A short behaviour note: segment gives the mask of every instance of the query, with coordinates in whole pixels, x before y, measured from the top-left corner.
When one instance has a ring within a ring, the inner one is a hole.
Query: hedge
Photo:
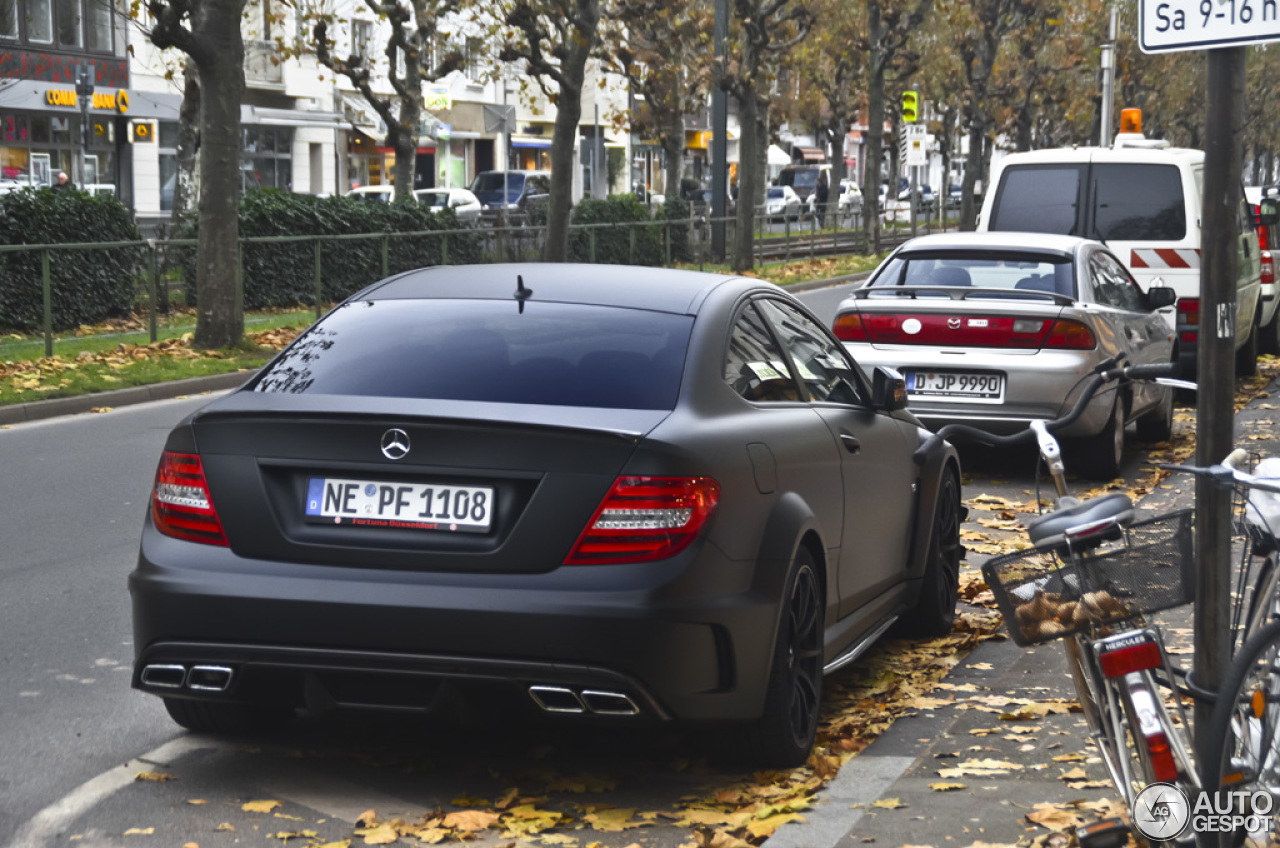
[[[386,204],[346,197],[320,197],[261,189],[246,194],[239,206],[240,238],[283,236],[331,236],[357,234],[390,234],[461,229],[453,210],[434,213],[420,203]],[[244,308],[248,310],[315,303],[315,266],[314,241],[293,243],[246,243],[243,248]],[[321,254],[321,277],[325,301],[335,302],[382,278],[383,238],[322,241]],[[388,238],[388,274],[444,263],[444,242],[448,242],[448,264],[472,263],[480,259],[480,235],[471,233],[455,233],[445,236],[395,236]],[[183,268],[188,303],[194,305],[197,297],[194,251],[187,251]],[[198,230],[190,220],[178,232],[179,237],[194,238]]]
[[[594,226],[571,230],[569,255],[571,261],[658,266],[665,263],[665,252],[663,226],[653,223],[649,210],[632,193],[600,199],[584,199],[574,208],[572,222],[579,225],[624,224],[628,226]],[[594,256],[592,243],[594,237]]]
[[[93,196],[74,190],[23,189],[0,195],[0,244],[52,244],[137,241],[141,240],[130,210],[113,197]],[[146,259],[145,247],[51,251],[52,327],[56,332],[128,314],[133,306],[137,281],[141,279]],[[43,297],[40,252],[36,251],[0,252],[0,328],[30,332],[43,327]]]

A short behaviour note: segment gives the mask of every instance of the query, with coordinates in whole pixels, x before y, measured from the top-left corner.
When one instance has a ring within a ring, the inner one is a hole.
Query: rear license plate
[[[427,483],[397,483],[339,478],[310,478],[305,506],[307,522],[383,528],[425,530],[451,532],[486,532],[491,528],[495,490],[489,487],[468,487]]]
[[[907,391],[911,396],[941,399],[999,401],[1004,397],[1004,374],[988,372],[930,371],[914,371],[906,373]]]

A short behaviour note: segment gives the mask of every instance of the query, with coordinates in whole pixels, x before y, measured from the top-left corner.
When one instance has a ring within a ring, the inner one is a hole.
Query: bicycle
[[[1235,536],[1242,541],[1231,625],[1233,658],[1224,675],[1207,733],[1208,749],[1219,754],[1201,763],[1201,783],[1220,794],[1214,812],[1238,817],[1227,835],[1227,844],[1273,845],[1280,841],[1280,737],[1275,733],[1280,720],[1280,567],[1276,566],[1280,543],[1280,458],[1263,460],[1251,475],[1238,467],[1249,459],[1244,451],[1238,449],[1219,465],[1207,467],[1160,466],[1209,478],[1217,486],[1235,491]],[[1252,796],[1257,791],[1270,800],[1258,816],[1259,800]]]
[[[1201,787],[1191,756],[1187,717],[1180,697],[1172,698],[1176,722],[1162,690],[1181,691],[1159,628],[1146,622],[1143,616],[1192,602],[1195,587],[1192,536],[1194,511],[1180,510],[1139,522],[1129,496],[1115,493],[1083,501],[1068,495],[1061,449],[1052,433],[1076,421],[1102,384],[1118,380],[1156,379],[1174,385],[1175,366],[1167,364],[1114,368],[1106,362],[1095,371],[1072,409],[1062,419],[1032,422],[1025,431],[1000,437],[962,423],[939,428],[938,438],[961,436],[995,447],[1014,446],[1034,439],[1056,489],[1054,508],[1027,523],[1030,549],[990,559],[981,569],[1016,644],[1026,646],[1063,638],[1071,674],[1090,733],[1113,783],[1133,814],[1138,793],[1150,783],[1170,783],[1194,797]],[[1108,848],[1126,843],[1130,830],[1122,819],[1107,819],[1081,828],[1076,835],[1084,848]]]

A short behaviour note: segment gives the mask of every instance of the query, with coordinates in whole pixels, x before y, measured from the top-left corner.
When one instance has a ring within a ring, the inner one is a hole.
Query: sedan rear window
[[[674,409],[693,320],[691,316],[613,307],[528,301],[522,314],[514,300],[389,300],[345,303],[301,336],[297,342],[267,368],[253,389],[260,392],[311,393],[630,409]]]
[[[918,287],[966,287],[1052,293],[1075,297],[1075,285],[1072,260],[1068,257],[1050,256],[1042,254],[960,252],[956,251],[922,251],[899,254],[870,284],[875,287],[907,286]]]

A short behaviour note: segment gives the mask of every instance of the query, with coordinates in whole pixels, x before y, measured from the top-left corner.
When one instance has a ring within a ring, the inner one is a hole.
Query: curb
[[[243,370],[224,374],[185,379],[142,386],[0,407],[0,425],[37,421],[54,417],[88,412],[95,408],[124,406],[239,387],[257,372]]]
[[[872,271],[864,271],[821,280],[808,281],[780,287],[789,292],[804,292],[856,282],[862,282],[871,276]]]

